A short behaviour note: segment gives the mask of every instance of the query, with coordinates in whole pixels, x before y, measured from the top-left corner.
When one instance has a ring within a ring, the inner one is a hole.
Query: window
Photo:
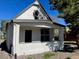
[[[32,30],[25,30],[25,42],[32,42]]]
[[[49,29],[41,29],[41,42],[49,41],[50,33],[49,34]]]

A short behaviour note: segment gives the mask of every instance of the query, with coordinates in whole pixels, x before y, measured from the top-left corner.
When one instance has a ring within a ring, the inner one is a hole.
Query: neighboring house
[[[55,19],[51,19],[53,18],[49,16],[42,6],[38,1],[36,1],[34,2],[24,10],[15,17],[14,18],[8,25],[7,32],[7,42],[6,40],[8,51],[12,52],[10,53],[14,55],[16,54],[19,55],[25,55],[36,54],[48,51],[52,51],[63,50],[64,44],[64,31],[63,29],[64,25],[54,22],[52,21]]]

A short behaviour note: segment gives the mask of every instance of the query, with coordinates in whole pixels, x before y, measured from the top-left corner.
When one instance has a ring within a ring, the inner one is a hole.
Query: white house
[[[35,1],[24,10],[16,16],[14,18],[8,25],[7,34],[7,42],[6,40],[8,51],[11,51],[11,54],[15,55],[16,53],[19,57],[19,55],[28,55],[42,53],[48,51],[50,51],[63,50],[64,44],[64,37],[63,33],[64,35],[63,25],[60,24],[53,21],[54,19],[51,18],[53,17],[50,17],[44,9],[42,5],[37,1]]]

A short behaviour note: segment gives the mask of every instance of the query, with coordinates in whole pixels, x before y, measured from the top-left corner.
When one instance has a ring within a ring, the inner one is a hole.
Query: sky
[[[11,20],[11,18],[15,16],[29,5],[33,2],[35,1],[33,0],[0,0],[0,20],[5,20],[3,19],[10,20]],[[39,0],[42,5],[45,9],[49,15],[55,16],[59,16],[57,15],[59,14],[57,10],[50,10],[50,7],[48,6],[50,6],[48,2],[48,0]]]

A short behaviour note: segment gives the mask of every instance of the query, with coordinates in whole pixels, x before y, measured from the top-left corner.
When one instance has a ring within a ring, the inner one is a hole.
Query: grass
[[[28,56],[27,59],[32,59],[32,57],[30,56]]]
[[[48,59],[52,56],[55,56],[55,54],[51,52],[46,52],[45,54],[44,52],[43,59]]]

